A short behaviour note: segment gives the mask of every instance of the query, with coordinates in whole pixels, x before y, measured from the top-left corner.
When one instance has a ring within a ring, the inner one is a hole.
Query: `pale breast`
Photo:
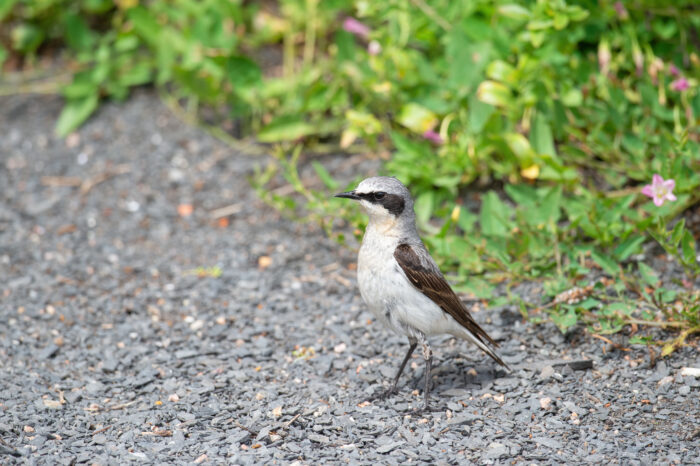
[[[450,333],[456,323],[429,298],[416,289],[409,281],[394,258],[395,241],[389,242],[385,238],[366,235],[358,256],[358,283],[363,300],[377,320],[398,333],[414,336],[414,329],[426,335]]]

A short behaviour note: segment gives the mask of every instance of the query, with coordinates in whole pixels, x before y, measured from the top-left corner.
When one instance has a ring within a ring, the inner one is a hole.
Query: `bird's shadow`
[[[431,395],[438,397],[444,392],[456,389],[473,390],[480,390],[491,386],[495,380],[510,376],[507,371],[495,364],[490,364],[490,360],[482,363],[476,363],[456,354],[447,356],[443,360],[435,361],[431,371]],[[413,389],[423,389],[425,366],[416,371],[409,383]]]

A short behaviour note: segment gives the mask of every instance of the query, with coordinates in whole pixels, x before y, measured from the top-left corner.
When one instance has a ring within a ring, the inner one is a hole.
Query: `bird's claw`
[[[439,410],[427,403],[422,406],[413,410],[413,414],[420,415],[427,414],[438,411]]]
[[[367,398],[366,397],[366,401],[372,402],[377,400],[382,401],[386,400],[389,397],[398,393],[398,391],[396,387],[391,387],[388,389],[374,394]]]

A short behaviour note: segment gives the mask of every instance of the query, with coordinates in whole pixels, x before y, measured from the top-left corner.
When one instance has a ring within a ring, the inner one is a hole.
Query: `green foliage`
[[[276,162],[251,180],[262,197],[280,209],[316,219],[333,235],[333,219],[341,218],[360,228],[363,217],[351,206],[328,197],[339,185],[317,161],[312,167],[325,189],[313,192],[301,180],[296,168],[302,149],[331,138],[345,148],[393,154],[384,169],[412,187],[419,226],[428,233],[426,241],[443,266],[451,271],[461,288],[490,299],[495,280],[542,279],[549,300],[594,272],[613,277],[622,288],[597,286],[586,302],[558,303],[547,312],[562,330],[582,321],[599,334],[613,332],[645,313],[628,302],[628,294],[648,286],[660,295],[650,299],[671,327],[697,328],[698,300],[680,299],[682,309],[669,312],[656,272],[638,259],[652,239],[677,260],[692,283],[700,271],[694,235],[677,217],[700,200],[700,110],[698,38],[700,15],[693,0],[662,3],[650,0],[632,2],[543,0],[416,1],[280,0],[271,8],[255,2],[220,0],[124,0],[113,2],[98,0],[0,0],[0,22],[9,33],[0,35],[0,63],[12,54],[31,61],[42,48],[61,43],[78,67],[72,83],[62,90],[67,102],[57,122],[56,131],[65,136],[89,117],[103,97],[124,98],[132,87],[155,83],[194,113],[202,108],[267,143],[275,144]],[[676,200],[658,207],[638,192],[657,173],[676,182]],[[264,187],[278,172],[301,197],[290,197]],[[369,32],[353,35],[341,27],[346,17],[358,18]],[[518,303],[524,315],[535,318],[541,303]],[[479,207],[468,209],[461,204],[465,198],[480,200]]]

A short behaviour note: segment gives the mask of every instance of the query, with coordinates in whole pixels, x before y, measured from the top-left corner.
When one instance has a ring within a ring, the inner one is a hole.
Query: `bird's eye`
[[[374,199],[376,200],[380,200],[384,198],[386,194],[385,192],[375,192],[373,195]]]

